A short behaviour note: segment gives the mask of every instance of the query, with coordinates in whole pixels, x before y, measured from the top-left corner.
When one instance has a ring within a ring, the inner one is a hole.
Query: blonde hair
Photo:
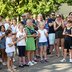
[[[40,22],[39,25],[39,29],[41,26],[45,26],[44,22]]]

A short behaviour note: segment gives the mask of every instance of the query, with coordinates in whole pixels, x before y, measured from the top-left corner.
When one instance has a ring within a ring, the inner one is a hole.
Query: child
[[[19,30],[17,33],[16,38],[17,36],[17,39],[24,37],[24,38],[17,43],[19,54],[19,67],[23,67],[26,66],[25,59],[25,51],[26,43],[25,38],[26,40],[26,34],[24,30],[23,25],[20,25]]]
[[[72,62],[72,47],[71,49],[72,45],[72,36],[71,38],[72,34],[72,21],[69,20],[67,24],[65,29],[64,30],[63,35],[65,35],[64,42],[64,58],[60,61],[62,62],[66,62],[67,53],[67,49],[69,49],[70,57],[70,62]]]
[[[12,39],[12,34],[11,30],[7,30],[5,34],[6,34],[6,50],[5,50],[7,54],[8,59],[7,57],[7,63],[8,71],[11,72],[15,72],[16,71],[13,66],[13,55],[15,51],[15,46],[14,45],[19,41],[21,40],[17,40],[15,43]]]
[[[48,34],[46,29],[44,29],[44,24],[40,24],[40,29],[38,30],[39,42],[40,52],[41,62],[45,62],[44,61],[47,62],[47,53],[46,52],[48,44],[47,42],[47,38]],[[44,60],[43,61],[43,56],[44,56]]]
[[[15,51],[15,46],[13,45],[12,38],[12,34],[11,30],[7,30],[6,33],[6,51],[8,59],[7,58],[7,63],[8,71],[13,72],[13,68],[12,70],[13,66],[13,54]]]

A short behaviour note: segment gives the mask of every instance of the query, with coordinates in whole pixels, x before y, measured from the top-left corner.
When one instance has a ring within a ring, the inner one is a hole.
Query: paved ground
[[[60,61],[62,58],[63,57],[59,57],[59,58],[54,55],[54,57],[52,57],[48,56],[48,61],[50,62],[46,63],[43,63],[43,64],[39,62],[39,63],[33,66],[29,67],[21,68],[16,68],[20,71],[19,72],[21,71],[22,72],[72,72],[72,64],[70,63],[69,62],[68,58],[66,63],[60,63]],[[7,72],[6,66],[5,68],[4,65],[1,71],[0,69],[0,72]],[[18,66],[18,62],[19,61],[15,62],[15,65]],[[17,61],[18,59],[17,58],[19,57],[16,57]]]

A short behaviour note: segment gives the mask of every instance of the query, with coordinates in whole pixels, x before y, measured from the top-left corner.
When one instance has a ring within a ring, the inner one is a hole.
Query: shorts
[[[60,38],[64,38],[63,33],[63,31],[56,31],[55,33],[55,37],[56,39]]]
[[[21,57],[25,56],[25,48],[27,47],[23,46],[18,46],[19,57]]]
[[[51,33],[50,35],[49,33],[49,43],[50,45],[54,45],[55,41],[55,33]]]
[[[67,49],[72,49],[72,43],[71,39],[65,39],[64,42],[64,48]]]
[[[7,53],[7,57],[13,57],[14,53],[12,51],[11,53]]]
[[[39,48],[41,46],[48,46],[48,42],[39,42],[38,46],[39,44]]]

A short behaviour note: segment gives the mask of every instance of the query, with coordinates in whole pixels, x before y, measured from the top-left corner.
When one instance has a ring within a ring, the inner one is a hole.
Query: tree
[[[62,3],[66,0],[0,0],[0,15],[3,15],[4,17],[9,16],[7,17],[19,16],[24,13],[27,12],[31,12],[32,14],[36,14],[41,13],[45,15],[51,12],[52,11],[57,11],[61,3]],[[72,0],[68,0],[70,1]]]

